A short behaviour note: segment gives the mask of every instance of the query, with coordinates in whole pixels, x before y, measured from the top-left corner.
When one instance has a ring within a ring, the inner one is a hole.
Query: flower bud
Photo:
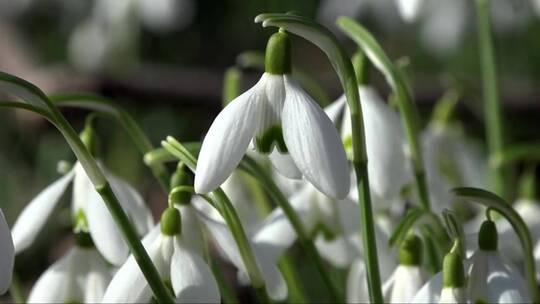
[[[415,234],[411,233],[405,239],[402,243],[399,250],[399,264],[402,265],[419,266],[422,262],[422,242],[420,238]]]
[[[498,246],[498,238],[496,226],[494,222],[490,220],[485,220],[480,229],[478,243],[480,249],[486,251],[496,251]]]
[[[269,38],[266,49],[265,62],[265,71],[270,74],[280,75],[287,74],[291,74],[291,44],[289,36],[285,31],[280,31],[275,33]]]
[[[193,179],[189,176],[185,170],[185,165],[181,162],[179,162],[176,170],[171,177],[170,184],[170,189],[171,191],[169,195],[169,202],[176,205],[184,205],[189,204],[192,194],[186,191],[173,191],[175,187],[184,186],[193,186]]]
[[[79,135],[80,138],[83,143],[88,150],[93,156],[97,155],[98,145],[98,140],[97,135],[94,129],[91,125],[90,123],[85,126],[83,130]]]
[[[443,263],[443,286],[451,288],[459,288],[465,286],[465,274],[461,257],[458,252],[449,252],[445,257]]]
[[[160,225],[161,229],[161,233],[168,236],[173,236],[181,234],[181,215],[179,209],[168,207],[163,213],[161,217],[161,221]]]

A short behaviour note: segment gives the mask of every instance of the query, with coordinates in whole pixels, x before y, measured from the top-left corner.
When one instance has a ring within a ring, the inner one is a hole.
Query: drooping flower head
[[[199,193],[208,193],[222,184],[237,166],[251,143],[258,152],[268,155],[278,171],[290,178],[304,178],[322,192],[333,198],[343,198],[348,194],[350,185],[349,169],[345,153],[337,130],[321,108],[297,83],[291,76],[290,41],[287,32],[277,32],[269,39],[266,55],[266,71],[256,85],[229,103],[215,119],[202,144],[195,176],[195,190]]]

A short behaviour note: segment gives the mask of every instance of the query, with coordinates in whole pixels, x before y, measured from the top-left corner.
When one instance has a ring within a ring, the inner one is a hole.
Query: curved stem
[[[408,87],[403,74],[390,60],[386,55],[383,50],[371,34],[359,24],[350,18],[344,17],[340,17],[337,22],[342,31],[358,44],[374,66],[383,74],[394,92],[398,102],[399,111],[403,121],[411,160],[415,175],[415,182],[421,205],[428,210],[431,210],[426,179],[426,175],[423,161],[422,152],[419,141],[419,128],[417,122],[418,121],[415,107]]]
[[[150,141],[135,120],[124,110],[114,105],[112,101],[102,97],[89,94],[66,94],[64,95],[56,95],[50,96],[51,101],[58,106],[63,106],[80,108],[99,112],[111,117],[118,121],[124,128],[135,144],[137,148],[143,155],[153,150],[154,148]],[[159,163],[146,163],[149,167],[162,188],[168,192],[169,176],[165,167]]]
[[[256,162],[248,157],[245,157],[240,167],[257,179],[275,201],[282,209],[287,218],[290,222],[298,236],[300,243],[310,258],[315,264],[320,274],[330,293],[331,298],[330,299],[331,302],[340,302],[341,298],[338,291],[327,272],[324,263],[307,232],[300,218],[287,199],[280,190],[275,183]]]
[[[281,14],[263,14],[256,17],[255,22],[263,22],[263,27],[272,26],[279,27],[304,38],[315,44],[326,54],[337,73],[344,91],[350,112],[352,131],[353,165],[357,180],[357,187],[359,202],[361,231],[365,258],[368,287],[371,302],[381,303],[383,301],[374,228],[374,224],[367,167],[367,158],[362,111],[355,72],[352,64],[347,54],[335,36],[326,28],[303,17]]]
[[[264,302],[269,302],[268,297],[266,293],[265,284],[258,266],[249,240],[244,230],[238,215],[229,199],[220,187],[219,188],[212,192],[214,199],[218,202],[213,205],[225,220],[227,225],[231,231],[238,247],[243,262],[246,267],[250,280],[260,299]],[[188,166],[191,170],[195,171],[197,160],[182,144],[172,137],[168,136],[166,141],[162,141],[162,146],[168,151]],[[206,200],[211,199],[209,196],[203,195]]]
[[[174,301],[139,239],[131,222],[122,208],[103,173],[98,165],[84,145],[75,131],[56,107],[39,88],[28,82],[12,75],[0,72],[0,83],[11,92],[21,97],[30,104],[44,110],[50,115],[46,117],[52,119],[53,123],[62,134],[76,156],[96,190],[102,198],[121,232],[155,296],[159,303],[170,303]]]
[[[490,155],[495,155],[504,149],[503,133],[503,126],[501,110],[497,87],[497,80],[495,58],[493,46],[489,13],[489,0],[475,0],[478,36],[478,40],[480,51],[480,58],[483,88],[485,126],[487,135],[487,141]],[[496,193],[504,197],[506,196],[506,189],[504,166],[490,166],[494,189]]]
[[[536,266],[533,251],[533,244],[531,236],[526,224],[518,213],[513,209],[511,205],[502,198],[490,192],[476,188],[456,188],[451,191],[458,196],[463,198],[468,199],[472,202],[478,203],[495,210],[503,216],[511,225],[518,236],[522,246],[524,258],[524,267],[526,278],[528,284],[532,302],[535,303],[540,303],[540,294],[537,287],[536,276]]]

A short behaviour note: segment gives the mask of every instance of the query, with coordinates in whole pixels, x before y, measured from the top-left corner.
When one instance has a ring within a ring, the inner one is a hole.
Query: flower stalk
[[[281,28],[289,32],[303,37],[316,45],[325,52],[337,73],[345,93],[350,112],[352,128],[353,165],[357,180],[358,195],[360,200],[360,217],[361,229],[368,281],[368,287],[371,301],[378,303],[383,301],[375,235],[374,228],[374,223],[367,167],[367,156],[362,113],[355,72],[350,59],[341,45],[330,31],[306,18],[292,15],[280,14],[263,14],[255,17],[255,22],[262,22],[263,27],[273,26]]]
[[[504,148],[504,142],[503,138],[504,128],[502,120],[501,107],[499,99],[496,67],[489,12],[489,0],[475,0],[477,25],[478,42],[480,50],[480,57],[484,104],[484,116],[489,154],[492,156],[500,154]],[[494,163],[490,163],[493,189],[498,194],[506,199],[505,167],[501,165],[494,165]]]
[[[33,111],[38,112],[43,111],[47,113],[45,117],[51,121],[63,135],[85,171],[95,188],[106,204],[108,209],[118,226],[121,232],[151,288],[156,298],[159,303],[168,303],[173,302],[173,300],[161,279],[157,270],[153,264],[139,239],[131,222],[122,208],[110,185],[96,162],[75,131],[57,108],[39,88],[24,80],[6,73],[0,72],[0,84],[10,92],[22,98],[31,106],[40,111]]]

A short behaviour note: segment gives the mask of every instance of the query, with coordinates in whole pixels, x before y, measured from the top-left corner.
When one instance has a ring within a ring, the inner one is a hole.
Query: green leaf
[[[407,213],[403,219],[400,222],[392,234],[389,240],[389,246],[393,246],[401,243],[411,229],[416,223],[419,220],[426,214],[425,210],[421,208],[411,208]]]
[[[459,197],[478,203],[495,210],[503,216],[511,225],[519,237],[523,250],[526,278],[529,285],[529,289],[533,302],[538,303],[540,300],[540,296],[538,292],[536,278],[535,261],[533,253],[533,245],[530,233],[527,226],[519,214],[514,210],[510,204],[500,197],[493,193],[482,189],[464,187],[462,188],[456,188],[452,189],[452,192]]]
[[[523,161],[530,162],[536,162],[540,161],[540,143],[525,143],[521,144],[513,144],[499,152],[494,154],[489,160],[490,164],[495,167],[498,167],[514,163]]]
[[[0,89],[14,96],[15,96],[32,105],[39,108],[49,110],[51,105],[46,95],[38,87],[27,81],[16,76],[0,71]]]

